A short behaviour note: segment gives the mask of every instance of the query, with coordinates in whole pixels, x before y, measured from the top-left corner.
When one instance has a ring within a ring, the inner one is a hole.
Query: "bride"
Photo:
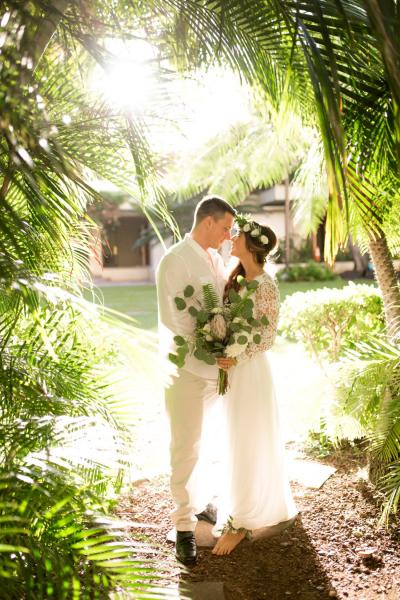
[[[220,536],[213,550],[214,554],[220,555],[229,554],[246,536],[250,536],[253,530],[279,523],[293,518],[297,512],[285,472],[284,461],[284,447],[281,439],[277,406],[270,367],[266,351],[273,345],[276,333],[279,311],[279,293],[276,283],[263,269],[268,256],[277,245],[277,238],[270,228],[251,221],[239,214],[235,220],[239,228],[237,235],[232,238],[232,255],[239,259],[239,264],[231,273],[225,289],[225,299],[232,287],[240,293],[240,286],[237,279],[240,274],[248,281],[257,280],[259,284],[253,296],[253,317],[258,320],[264,315],[268,318],[268,325],[262,327],[260,344],[250,344],[243,353],[236,358],[218,358],[218,365],[229,372],[229,389],[223,398],[227,429],[227,447],[223,489],[218,508],[218,521],[213,530],[214,537]]]

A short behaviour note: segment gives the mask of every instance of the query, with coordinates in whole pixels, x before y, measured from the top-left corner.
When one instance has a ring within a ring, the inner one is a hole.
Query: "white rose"
[[[206,335],[205,337],[206,341],[213,341],[213,337],[210,335]]]
[[[257,237],[260,233],[260,229],[256,228],[255,229],[251,231],[250,235],[253,237]]]
[[[244,233],[245,232],[249,232],[251,228],[249,224],[245,224],[243,228]]]
[[[268,240],[267,236],[263,235],[260,238],[261,243],[264,244],[268,244]]]
[[[231,358],[235,358],[241,354],[243,353],[244,349],[243,345],[237,344],[238,343],[234,343],[232,344],[227,346],[225,352],[225,356]]]
[[[203,326],[203,331],[208,332],[212,331],[211,330],[211,326],[210,323],[208,323]]]
[[[238,317],[235,317],[232,322],[235,323],[240,323],[241,321],[242,320]]]

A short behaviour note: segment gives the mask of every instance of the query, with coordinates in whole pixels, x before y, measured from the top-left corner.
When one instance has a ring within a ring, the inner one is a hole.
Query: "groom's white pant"
[[[217,383],[215,379],[205,379],[187,371],[181,369],[178,376],[174,378],[172,384],[165,392],[167,413],[169,417],[171,432],[170,457],[171,465],[171,491],[176,507],[171,516],[176,529],[180,531],[194,531],[197,521],[195,514],[204,509],[206,504],[211,498],[206,488],[206,482],[202,477],[202,470],[199,463],[202,433],[205,425],[217,398],[216,387]],[[210,448],[203,448],[202,452]]]

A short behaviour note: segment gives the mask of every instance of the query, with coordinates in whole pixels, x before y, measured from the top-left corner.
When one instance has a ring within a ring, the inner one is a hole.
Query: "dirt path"
[[[145,533],[160,549],[157,572],[165,578],[164,585],[188,581],[217,581],[225,583],[225,597],[234,600],[279,600],[294,598],[305,600],[320,600],[330,598],[365,600],[384,598],[395,600],[400,599],[400,529],[392,525],[389,530],[376,529],[379,513],[373,491],[365,479],[362,460],[337,455],[327,461],[338,469],[319,490],[310,490],[299,485],[292,486],[300,513],[292,527],[274,537],[250,543],[246,540],[229,557],[215,557],[208,548],[200,549],[197,565],[189,571],[181,568],[174,558],[173,546],[166,541],[166,535],[171,526],[168,515],[172,505],[169,494],[167,475],[136,483],[130,494],[122,498],[117,513],[126,519],[152,524],[154,529],[131,528],[131,534],[136,540]],[[365,556],[369,551],[374,553],[370,557]]]

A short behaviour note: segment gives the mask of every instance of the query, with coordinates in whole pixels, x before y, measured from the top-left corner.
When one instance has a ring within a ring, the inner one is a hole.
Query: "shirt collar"
[[[212,248],[209,248],[209,251],[204,250],[190,235],[191,234],[187,233],[184,238],[187,243],[202,257],[208,261],[209,261],[210,255],[215,254],[216,250]]]

